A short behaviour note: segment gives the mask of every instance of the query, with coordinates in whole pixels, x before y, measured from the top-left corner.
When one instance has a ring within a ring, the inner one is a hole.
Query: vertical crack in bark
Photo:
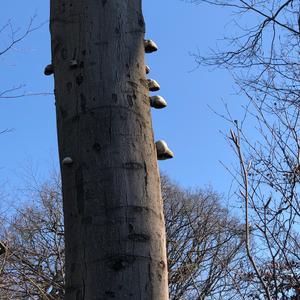
[[[109,121],[109,144],[112,144],[112,133],[113,135],[112,130],[112,110],[110,106],[109,111],[110,118]]]
[[[145,187],[144,189],[145,197],[146,201],[148,198],[148,174],[146,161],[144,161],[144,178]]]
[[[77,210],[80,217],[82,217],[84,213],[85,199],[84,190],[83,173],[81,165],[79,165],[76,170],[75,174],[76,190],[76,194]]]
[[[82,291],[83,298],[81,299],[85,300],[85,291],[86,293],[85,279],[87,276],[87,270],[86,253],[86,245],[87,244],[83,243],[83,256],[84,272],[84,276],[82,273],[82,290],[83,292]],[[84,241],[84,238],[83,239]]]

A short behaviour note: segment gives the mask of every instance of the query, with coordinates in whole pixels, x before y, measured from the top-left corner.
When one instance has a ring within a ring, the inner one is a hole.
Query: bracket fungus
[[[167,102],[166,101],[163,97],[159,96],[155,95],[157,96],[154,96],[150,97],[150,106],[157,109],[161,109],[166,107],[167,106]]]
[[[144,44],[145,50],[146,53],[150,53],[154,52],[158,50],[158,47],[155,42],[149,39],[150,40],[144,40]]]
[[[173,158],[174,156],[173,152],[170,150],[166,142],[162,140],[160,140],[155,143],[157,152],[157,159],[160,160],[164,160]]]
[[[73,163],[73,161],[71,157],[65,157],[62,162],[63,165],[72,165]]]
[[[54,65],[50,64],[46,66],[44,70],[44,74],[47,76],[52,75],[54,72],[53,66]]]
[[[150,67],[146,65],[145,68],[146,75],[147,74],[151,73],[150,72]]]
[[[153,91],[152,92],[160,90],[160,86],[156,81],[152,79],[148,79],[147,82],[149,91]]]
[[[69,64],[70,68],[75,68],[79,65],[78,64],[77,60],[73,59],[75,60],[71,60]]]

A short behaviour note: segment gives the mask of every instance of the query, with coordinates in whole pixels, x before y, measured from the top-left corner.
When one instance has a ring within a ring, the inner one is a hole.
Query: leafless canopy
[[[299,257],[299,177],[300,154],[299,133],[299,71],[300,3],[294,0],[282,1],[208,0],[200,0],[191,2],[204,2],[232,10],[231,31],[236,34],[224,38],[218,49],[213,50],[210,55],[196,55],[197,62],[201,65],[227,68],[233,75],[241,96],[246,100],[244,117],[240,118],[234,117],[228,108],[224,118],[231,123],[232,130],[228,137],[239,163],[238,169],[228,168],[238,183],[237,194],[242,203],[245,220],[246,242],[246,249],[248,260],[248,271],[242,276],[249,284],[245,299],[296,299],[299,295],[300,264]]]
[[[6,248],[6,252],[0,258],[0,298],[4,300],[23,299],[35,299],[56,300],[63,299],[64,289],[64,237],[62,207],[60,188],[56,181],[46,183],[34,191],[32,201],[21,208],[16,210],[13,215],[3,215],[1,230],[1,239]]]
[[[192,191],[184,190],[164,176],[162,180],[162,188],[166,220],[170,299],[174,300],[197,299],[225,299],[238,294],[235,288],[239,279],[238,275],[243,255],[243,246],[245,239],[244,229],[238,221],[230,216],[228,210],[222,207],[220,196],[211,189]],[[2,222],[1,240],[6,247],[6,253],[0,257],[1,274],[0,279],[0,298],[4,300],[14,299],[35,299],[56,300],[63,299],[64,291],[64,235],[61,192],[59,180],[56,179],[34,188],[32,201],[16,211],[11,215],[3,215]]]

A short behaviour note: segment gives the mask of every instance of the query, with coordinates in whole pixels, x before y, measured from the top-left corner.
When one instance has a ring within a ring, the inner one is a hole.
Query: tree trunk
[[[150,111],[149,98],[145,74],[143,38],[145,27],[141,9],[141,0],[51,0],[51,19],[50,23],[52,50],[52,62],[54,70],[59,151],[62,177],[65,225],[66,261],[66,300],[97,299],[163,300],[168,299],[164,217]]]

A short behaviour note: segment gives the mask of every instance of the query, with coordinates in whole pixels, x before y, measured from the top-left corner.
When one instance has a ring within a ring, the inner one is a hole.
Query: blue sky
[[[178,0],[144,0],[144,14],[147,29],[146,36],[156,41],[160,50],[154,54],[146,54],[146,60],[151,68],[151,77],[159,82],[161,86],[160,94],[168,101],[168,108],[152,112],[155,135],[156,139],[165,139],[175,154],[175,159],[161,162],[159,167],[182,186],[201,187],[209,184],[222,193],[227,193],[231,182],[231,177],[220,163],[220,161],[230,164],[235,157],[219,131],[228,131],[227,124],[209,109],[208,104],[219,111],[223,111],[222,98],[236,111],[241,99],[233,95],[233,83],[229,74],[225,71],[198,68],[191,54],[199,50],[203,53],[208,52],[209,47],[214,47],[218,39],[223,38],[225,26],[231,18],[229,10],[203,5],[194,5]],[[54,100],[53,96],[31,96],[17,99],[0,99],[0,131],[4,129],[14,129],[9,133],[1,135],[0,184],[18,185],[22,181],[22,177],[30,168],[38,176],[46,176],[48,170],[57,164],[57,147],[55,121]],[[32,0],[28,1],[11,0],[5,1],[0,12],[1,26],[10,18],[13,25],[22,32],[32,16],[36,14],[35,25],[45,24],[12,49],[7,55],[0,56],[0,92],[13,86],[25,85],[18,93],[53,92],[53,78],[43,76],[43,69],[50,61],[50,39],[47,21],[49,17],[49,1]],[[3,44],[3,36],[1,36],[0,48]],[[227,31],[231,28],[227,26]]]

